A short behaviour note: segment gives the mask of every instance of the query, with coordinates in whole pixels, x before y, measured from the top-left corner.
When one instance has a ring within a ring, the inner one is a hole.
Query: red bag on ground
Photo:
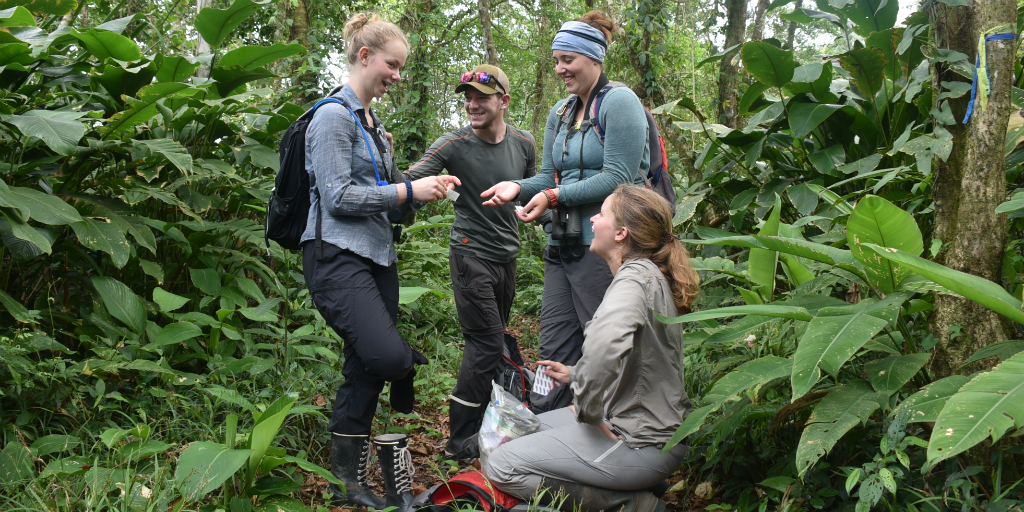
[[[449,512],[453,510],[464,510],[469,506],[485,512],[507,512],[522,501],[494,487],[480,471],[470,471],[455,476],[443,483],[436,485],[415,498],[409,509],[411,511],[436,512]]]

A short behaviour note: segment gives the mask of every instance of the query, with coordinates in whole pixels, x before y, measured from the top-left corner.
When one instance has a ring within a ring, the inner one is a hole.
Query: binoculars
[[[578,242],[582,241],[582,214],[580,205],[566,208],[558,207],[552,213],[551,235],[553,239],[566,242]]]

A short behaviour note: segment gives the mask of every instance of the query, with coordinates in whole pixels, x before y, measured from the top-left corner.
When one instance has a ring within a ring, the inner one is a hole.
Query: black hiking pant
[[[323,259],[317,262],[311,240],[303,245],[303,268],[305,280],[315,305],[328,324],[343,340],[343,382],[337,392],[328,431],[339,434],[360,435],[369,433],[376,410],[379,396],[386,382],[400,380],[414,370],[414,356],[411,347],[397,332],[396,326],[399,298],[399,284],[396,264],[381,266],[366,258],[328,243],[323,243]]]
[[[463,358],[453,396],[465,403],[482,405],[488,402],[491,391],[491,383],[496,373],[504,345],[504,330],[507,325],[515,293],[516,262],[498,263],[472,256],[450,251],[450,266],[455,301],[465,345]]]

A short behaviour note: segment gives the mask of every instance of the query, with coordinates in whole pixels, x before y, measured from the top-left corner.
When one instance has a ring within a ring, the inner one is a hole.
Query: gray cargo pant
[[[611,440],[595,426],[578,423],[568,407],[539,415],[542,425],[538,432],[506,443],[490,454],[483,469],[486,477],[499,489],[527,501],[546,489],[562,487],[567,495],[566,505],[583,511],[614,510],[624,507],[626,511],[646,512],[653,509],[658,500],[647,489],[663,481],[676,470],[686,453],[686,445],[678,445],[662,455],[660,446],[630,448],[622,441]]]
[[[548,246],[544,252],[545,269],[539,339],[539,356],[541,360],[550,360],[572,366],[576,364],[582,355],[585,325],[592,319],[603,298],[613,278],[607,263],[599,256],[589,251],[589,246],[581,246],[584,252],[581,260],[562,259],[557,246]],[[547,396],[531,393],[531,409],[536,413],[551,411],[572,405],[573,395],[569,386],[557,386]]]

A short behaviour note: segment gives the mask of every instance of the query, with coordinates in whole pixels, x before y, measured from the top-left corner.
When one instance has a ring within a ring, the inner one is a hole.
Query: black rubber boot
[[[367,485],[367,473],[371,455],[371,443],[368,435],[345,435],[332,433],[330,457],[332,474],[346,485],[344,493],[336,484],[329,485],[329,490],[333,495],[332,503],[336,506],[350,506],[355,505],[380,510],[385,508],[385,500],[372,492]]]
[[[445,457],[457,460],[471,460],[479,457],[479,450],[476,435],[480,430],[484,416],[485,404],[472,405],[453,396],[449,396],[449,417],[450,437],[445,449]]]
[[[397,512],[405,512],[414,499],[412,491],[414,471],[411,454],[408,448],[406,434],[384,434],[375,437],[374,442],[381,468],[386,490],[385,507],[397,507]]]
[[[541,486],[545,491],[543,497],[539,500],[542,504],[568,512],[596,512],[600,511],[617,512],[664,512],[665,504],[648,490],[634,491],[623,491],[600,488],[576,482],[572,482],[546,478]]]

